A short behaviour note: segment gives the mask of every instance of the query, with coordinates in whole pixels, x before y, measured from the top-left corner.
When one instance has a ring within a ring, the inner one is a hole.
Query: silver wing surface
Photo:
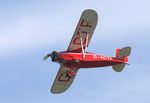
[[[85,10],[82,14],[80,19],[73,36],[71,41],[67,50],[67,52],[71,52],[80,53],[86,50],[84,49],[88,46],[95,29],[96,25],[97,25],[98,17],[97,13],[93,10],[87,9],[89,10]],[[76,76],[72,77],[67,76],[67,73],[70,68],[67,67],[62,64],[59,70],[55,80],[51,89],[51,92],[57,94],[57,93],[61,93],[65,91],[69,88],[73,81],[75,77]],[[76,69],[76,73],[77,72],[79,68],[73,68]]]
[[[52,87],[51,90],[52,93],[56,94],[61,93],[65,91],[69,88],[73,81],[75,77],[76,76],[72,77],[67,76],[67,72],[70,68],[67,67],[63,65],[61,65],[61,66],[56,77]],[[76,68],[76,73],[78,69],[79,68]]]
[[[78,24],[75,31],[71,41],[67,50],[69,52],[74,52],[78,53],[82,52],[81,42],[81,38],[82,38],[83,48],[84,49],[88,46],[94,31],[97,24],[98,19],[98,15],[97,15],[96,11],[88,9],[86,10],[82,13],[82,14]]]

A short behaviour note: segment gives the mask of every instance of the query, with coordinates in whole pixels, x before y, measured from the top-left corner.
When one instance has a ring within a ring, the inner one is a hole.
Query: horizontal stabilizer
[[[122,60],[126,57],[128,57],[130,55],[131,51],[131,47],[125,47],[121,49],[119,50],[120,49],[116,49],[116,58]]]
[[[116,64],[118,65],[114,65],[112,66],[114,71],[119,72],[121,72],[124,68],[126,64]]]

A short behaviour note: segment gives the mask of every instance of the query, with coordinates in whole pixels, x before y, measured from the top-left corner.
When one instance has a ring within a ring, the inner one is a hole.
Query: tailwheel
[[[67,75],[68,76],[71,78],[74,78],[72,77],[76,76],[76,70],[72,69],[70,70],[68,70]]]

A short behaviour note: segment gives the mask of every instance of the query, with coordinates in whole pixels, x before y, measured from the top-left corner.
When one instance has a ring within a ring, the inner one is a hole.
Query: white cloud
[[[1,15],[6,15],[1,17],[0,32],[0,49],[1,53],[0,55],[7,54],[13,52],[17,52],[18,50],[25,49],[42,46],[43,45],[49,45],[60,42],[65,42],[69,43],[70,40],[75,29],[77,23],[81,14],[84,9],[89,8],[95,9],[98,13],[99,14],[99,18],[98,25],[96,29],[94,39],[98,41],[101,40],[107,40],[111,41],[111,39],[118,38],[120,38],[124,36],[123,32],[127,30],[132,30],[130,31],[140,28],[144,28],[148,26],[150,24],[148,20],[150,16],[147,12],[148,5],[145,6],[139,2],[137,2],[134,6],[134,2],[132,2],[128,3],[124,2],[124,5],[120,6],[119,3],[115,2],[112,6],[107,2],[102,2],[99,5],[99,1],[91,2],[84,1],[80,1],[80,5],[78,1],[60,2],[62,3],[47,2],[50,3],[50,7],[47,3],[45,5],[46,1],[44,2],[40,2],[23,5],[23,7],[19,6],[18,5],[17,7],[12,9],[10,7],[7,11],[3,11]],[[139,8],[140,4],[143,7]],[[126,8],[127,4],[129,6]],[[138,10],[139,12],[140,10],[140,16],[139,14]],[[83,4],[86,2],[86,5]],[[78,5],[78,7],[75,6]],[[116,36],[113,35],[116,34]]]
[[[112,78],[112,72],[110,75],[104,74],[103,75],[107,75],[107,81],[105,78],[101,78],[102,82],[97,78],[100,74],[95,75],[96,81],[92,82],[96,88],[92,89],[89,80],[89,74],[86,79],[89,82],[79,83],[83,81],[76,81],[76,85],[72,84],[80,91],[74,91],[74,88],[72,88],[65,93],[59,96],[61,99],[57,99],[58,96],[49,95],[49,90],[44,94],[42,88],[42,93],[45,95],[39,94],[35,94],[34,90],[39,93],[39,87],[31,88],[28,83],[24,85],[29,85],[23,90],[24,93],[22,95],[16,95],[13,99],[15,103],[15,101],[22,101],[22,99],[26,101],[31,101],[28,95],[29,92],[25,92],[24,90],[28,89],[32,96],[32,100],[37,102],[42,101],[46,101],[54,102],[62,100],[70,100],[73,102],[81,102],[92,103],[106,102],[123,103],[127,102],[146,103],[150,101],[148,97],[150,92],[149,75],[148,65],[147,65],[148,57],[144,62],[143,50],[150,50],[145,48],[149,42],[141,42],[149,39],[149,31],[145,35],[144,30],[148,30],[150,23],[149,4],[148,0],[139,1],[141,0],[113,1],[105,1],[101,0],[89,1],[85,0],[79,1],[80,0],[72,1],[74,0],[63,2],[65,1],[59,1],[54,2],[46,0],[44,1],[35,1],[30,4],[25,2],[20,5],[5,5],[4,9],[0,9],[0,57],[8,55],[13,55],[19,52],[29,52],[36,48],[42,48],[46,45],[53,45],[57,43],[58,47],[63,43],[69,43],[77,23],[81,14],[84,9],[90,8],[94,9],[98,12],[99,16],[99,21],[92,41],[107,40],[100,45],[104,43],[108,43],[108,48],[111,48],[110,43],[115,39],[122,41],[118,38],[124,37],[124,32],[129,30],[133,32],[131,40],[134,45],[138,48],[133,47],[133,53],[131,56],[130,61],[132,58],[130,69],[126,68],[125,69],[131,70],[132,74],[125,73],[118,77],[117,78],[122,77],[113,82],[116,78]],[[12,72],[7,70],[14,68],[18,68],[23,70],[24,77],[25,79],[24,69],[26,72],[26,68],[22,65],[29,65],[27,67],[29,67],[33,76],[31,78],[35,75],[35,71],[30,65],[37,65],[37,70],[43,68],[43,64],[37,64],[36,58],[32,58],[29,62],[32,61],[36,61],[32,64],[24,63],[24,59],[10,63],[11,62],[5,64],[13,67],[11,68],[2,67],[6,70],[6,73],[11,74]],[[4,94],[5,98],[9,98],[13,95],[5,95]],[[140,32],[141,36],[137,37],[136,32]],[[132,67],[133,63],[137,63],[137,67]],[[5,74],[2,69],[3,76],[10,76]],[[4,88],[6,94],[9,88]],[[16,87],[13,91],[19,90],[17,89],[18,83]],[[109,84],[101,84],[106,81]],[[131,37],[131,34],[125,34],[130,37]],[[138,43],[142,45],[140,49]],[[4,82],[7,78],[2,78]],[[20,77],[20,71],[17,77]],[[139,56],[142,61],[139,61]],[[40,99],[35,98],[40,96]],[[22,64],[21,66],[20,62],[21,60]],[[139,66],[140,63],[143,66]],[[54,68],[51,64],[51,68]],[[18,96],[21,98],[18,100]],[[103,49],[101,48],[95,48],[98,49]],[[1,100],[5,101],[4,99]]]
[[[47,11],[45,12],[41,12],[33,14],[27,13],[23,13],[19,15],[16,15],[14,19],[9,18],[4,20],[0,26],[1,30],[0,31],[0,52],[1,50],[0,55],[1,55],[9,53],[16,52],[19,50],[23,49],[27,49],[36,46],[48,45],[52,45],[54,43],[62,41],[65,41],[68,31],[67,33],[67,29],[68,30],[65,25],[69,25],[69,23],[67,23],[59,18],[63,14],[52,12]]]

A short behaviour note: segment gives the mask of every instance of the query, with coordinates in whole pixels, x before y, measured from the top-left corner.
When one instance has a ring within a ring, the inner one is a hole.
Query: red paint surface
[[[107,56],[91,53],[87,52],[86,51],[85,56],[84,60],[82,57],[82,53],[77,53],[67,52],[63,51],[65,52],[59,52],[60,56],[61,56],[61,60],[65,61],[64,64],[65,65],[68,67],[72,67],[83,68],[89,68],[98,67],[102,67],[109,66],[122,63],[125,63],[127,58],[124,59],[126,60],[119,60],[114,57]]]

